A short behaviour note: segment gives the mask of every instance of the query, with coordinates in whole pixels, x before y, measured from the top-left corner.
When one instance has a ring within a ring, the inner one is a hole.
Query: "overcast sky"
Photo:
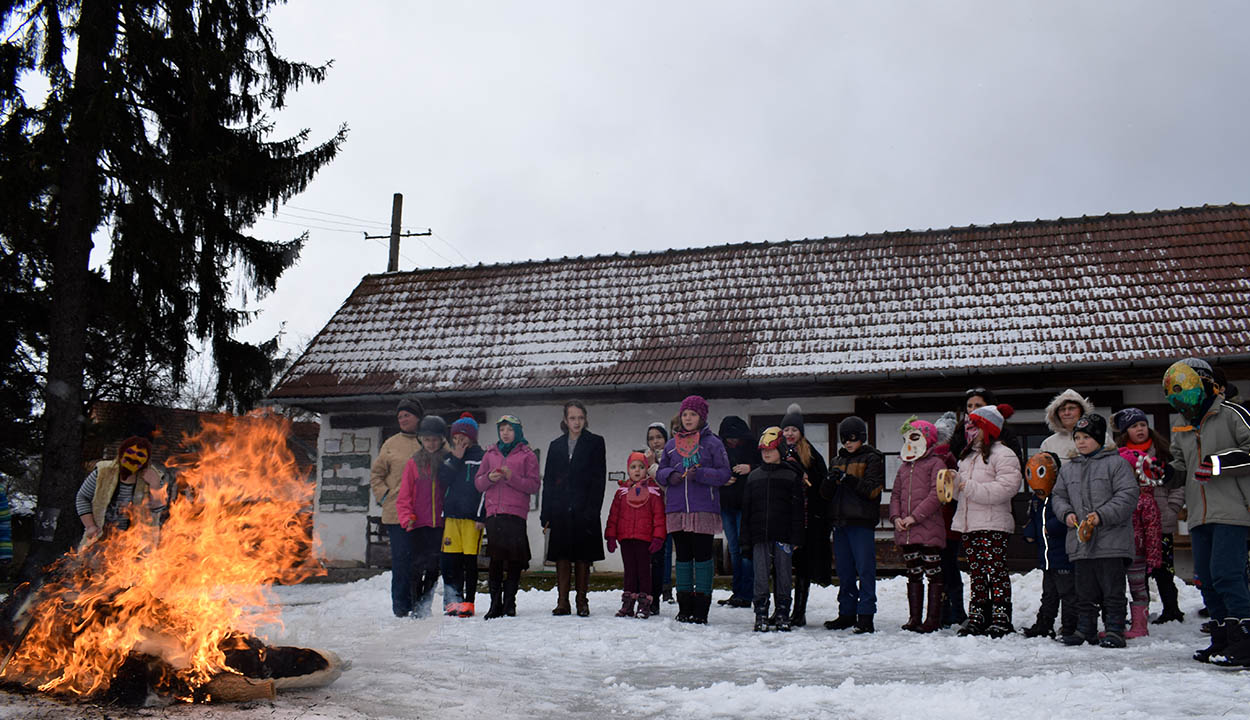
[[[320,140],[345,121],[351,132],[341,154],[299,198],[254,229],[262,238],[281,239],[311,229],[301,263],[285,275],[245,337],[263,340],[286,320],[289,345],[316,334],[364,275],[386,270],[386,241],[362,241],[360,233],[386,234],[393,192],[404,193],[404,226],[433,229],[437,237],[403,240],[401,269],[992,223],[1250,201],[1250,41],[1250,4],[1242,2],[645,2],[341,2],[298,0],[276,11],[272,23],[281,53],[296,60],[335,62],[326,83],[301,89],[277,118],[283,133],[306,127]]]

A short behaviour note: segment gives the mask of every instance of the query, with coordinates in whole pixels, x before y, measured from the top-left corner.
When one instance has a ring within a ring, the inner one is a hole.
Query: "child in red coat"
[[[640,452],[632,452],[627,461],[628,477],[614,495],[605,531],[608,552],[615,552],[619,542],[624,563],[623,604],[616,617],[649,617],[652,597],[650,557],[662,547],[666,536],[666,520],[664,502],[658,487],[649,477],[647,456]],[[638,609],[635,615],[635,601]]]

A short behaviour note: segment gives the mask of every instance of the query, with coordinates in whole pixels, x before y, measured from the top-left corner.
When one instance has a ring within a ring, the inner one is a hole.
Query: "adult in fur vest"
[[[542,497],[541,522],[548,535],[547,560],[556,563],[558,596],[553,615],[570,615],[569,596],[571,580],[576,585],[576,612],[579,617],[589,616],[588,586],[591,563],[605,559],[601,522],[607,479],[604,438],[589,431],[586,406],[576,399],[564,403],[561,429],[565,432],[550,443],[545,461]]]

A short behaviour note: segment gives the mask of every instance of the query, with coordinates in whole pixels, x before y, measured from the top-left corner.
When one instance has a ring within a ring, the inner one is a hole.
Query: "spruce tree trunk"
[[[82,0],[78,32],[77,56],[73,84],[68,94],[68,121],[58,182],[56,240],[50,257],[52,266],[50,287],[51,305],[44,416],[47,428],[38,501],[36,537],[21,574],[27,579],[36,577],[40,567],[60,555],[80,536],[82,528],[74,508],[74,495],[83,477],[82,458],[84,419],[83,395],[89,272],[92,235],[101,220],[102,176],[97,162],[103,147],[112,98],[106,83],[106,61],[117,39],[118,0]]]

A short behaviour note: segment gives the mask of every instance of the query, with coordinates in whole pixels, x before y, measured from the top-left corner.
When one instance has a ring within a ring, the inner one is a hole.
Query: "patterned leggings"
[[[903,552],[902,556],[906,564],[906,572],[909,582],[923,582],[923,578],[927,576],[931,581],[941,574],[941,559],[940,548],[915,544],[907,544],[902,547]]]
[[[1143,555],[1136,555],[1126,571],[1129,591],[1132,606],[1148,606],[1150,600],[1146,559]]]
[[[970,589],[970,603],[974,605],[992,602],[1011,602],[1011,586],[1006,564],[1006,548],[1009,536],[1007,532],[983,530],[965,533],[963,537],[969,566]]]

